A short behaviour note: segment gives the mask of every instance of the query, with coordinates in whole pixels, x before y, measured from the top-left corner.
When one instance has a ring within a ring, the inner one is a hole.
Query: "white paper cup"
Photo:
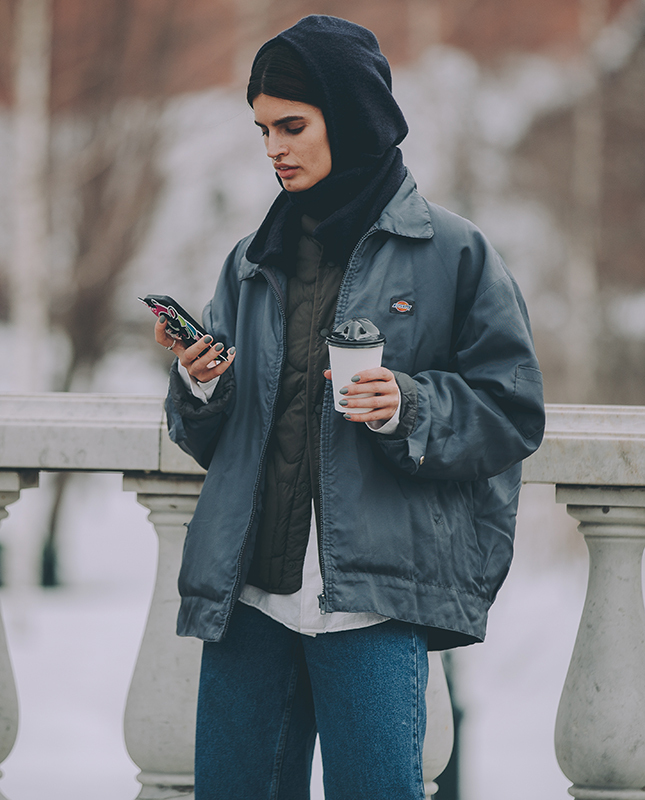
[[[373,410],[372,408],[350,408],[340,405],[340,400],[350,397],[339,392],[341,388],[352,385],[351,378],[359,372],[364,370],[380,367],[382,358],[383,342],[377,345],[367,346],[337,347],[328,343],[329,352],[332,375],[332,380],[335,410],[342,413],[357,414],[366,413]],[[373,396],[374,393],[361,393],[352,395],[352,399]]]

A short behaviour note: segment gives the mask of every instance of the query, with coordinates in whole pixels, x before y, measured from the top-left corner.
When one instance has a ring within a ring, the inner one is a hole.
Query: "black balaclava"
[[[300,192],[281,191],[246,252],[247,258],[254,263],[277,263],[289,273],[291,256],[300,233],[300,219],[304,213],[321,221],[314,233],[329,255],[345,263],[362,235],[371,227],[400,186],[405,176],[402,155],[397,146],[407,134],[408,126],[391,92],[392,85],[389,64],[381,52],[376,38],[372,32],[354,23],[336,17],[313,15],[304,18],[262,46],[253,63],[268,49],[279,43],[293,48],[301,59],[318,90],[325,119],[332,157],[332,172],[310,189]]]

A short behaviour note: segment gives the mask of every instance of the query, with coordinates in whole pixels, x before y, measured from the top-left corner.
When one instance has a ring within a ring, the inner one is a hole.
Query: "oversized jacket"
[[[324,589],[320,599],[322,611],[369,612],[424,625],[433,630],[429,646],[439,649],[484,639],[488,610],[510,566],[522,461],[540,445],[544,423],[541,375],[533,347],[527,314],[519,289],[497,253],[473,224],[421,198],[409,174],[372,229],[359,241],[348,262],[338,296],[335,324],[354,317],[369,317],[387,337],[382,364],[396,372],[411,423],[407,434],[380,435],[334,411],[331,384],[326,387],[321,422],[319,550]],[[273,423],[285,348],[284,298],[287,278],[278,268],[249,262],[245,257],[250,237],[240,242],[225,262],[214,297],[204,310],[204,325],[217,341],[236,346],[236,358],[210,403],[200,407],[181,396],[177,380],[166,404],[171,438],[208,470],[195,514],[188,528],[179,582],[182,599],[177,633],[217,642],[224,637],[233,607],[245,583],[262,505],[264,459]]]

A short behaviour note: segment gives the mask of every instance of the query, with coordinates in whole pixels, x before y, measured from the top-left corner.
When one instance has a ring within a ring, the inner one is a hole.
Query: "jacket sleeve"
[[[171,368],[168,393],[165,404],[170,438],[207,470],[223,426],[230,415],[235,401],[235,385],[234,364],[223,374],[209,402],[205,403],[192,395],[184,385],[175,362]],[[215,341],[221,341],[227,349],[234,345],[239,289],[237,265],[246,240],[242,240],[228,257],[221,272],[214,297],[204,309],[203,318],[204,327],[213,336]]]
[[[495,251],[488,244],[484,251],[484,263],[472,302],[466,303],[464,311],[455,310],[451,358],[446,369],[430,369],[411,376],[404,373],[395,373],[402,395],[402,411],[400,423],[395,434],[381,436],[375,441],[387,458],[399,468],[419,479],[468,481],[491,477],[509,468],[535,451],[542,440],[545,419],[543,402],[542,377],[534,350],[527,312],[519,288]]]

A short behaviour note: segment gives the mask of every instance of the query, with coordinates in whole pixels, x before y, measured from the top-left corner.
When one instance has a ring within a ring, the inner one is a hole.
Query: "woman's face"
[[[300,102],[259,94],[253,102],[255,122],[261,129],[267,152],[285,189],[290,192],[299,192],[310,188],[331,173],[332,163],[331,154],[323,112],[315,106]]]

